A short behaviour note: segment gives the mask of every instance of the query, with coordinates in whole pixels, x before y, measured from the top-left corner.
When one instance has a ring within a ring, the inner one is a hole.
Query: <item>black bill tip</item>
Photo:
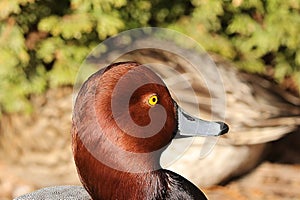
[[[229,131],[229,127],[226,123],[222,122],[215,122],[219,124],[220,124],[220,128],[221,130],[219,135],[222,135],[228,132]]]

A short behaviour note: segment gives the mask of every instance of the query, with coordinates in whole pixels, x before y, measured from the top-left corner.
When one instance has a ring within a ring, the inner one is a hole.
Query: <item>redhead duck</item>
[[[110,199],[207,199],[202,191],[186,179],[176,173],[162,168],[159,161],[162,153],[174,138],[179,138],[197,136],[217,136],[227,133],[229,129],[225,123],[204,121],[189,115],[173,100],[166,86],[159,76],[145,66],[135,62],[123,62],[113,64],[95,73],[84,83],[79,92],[74,107],[72,125],[72,144],[75,163],[81,181],[84,187],[93,200]],[[82,190],[71,186],[64,189],[57,198],[65,198],[66,190],[76,190],[79,195]],[[39,199],[42,192],[45,198],[45,191],[41,190],[34,199]],[[85,193],[75,199],[88,199]]]

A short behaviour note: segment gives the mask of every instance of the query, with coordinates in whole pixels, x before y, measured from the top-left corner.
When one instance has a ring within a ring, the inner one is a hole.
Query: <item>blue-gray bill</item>
[[[230,130],[229,129],[228,125],[222,122],[206,121],[192,116],[187,113],[181,108],[177,105],[176,104],[177,110],[178,129],[175,138],[194,137],[200,136],[204,137],[211,136],[219,136],[224,134],[228,132]]]

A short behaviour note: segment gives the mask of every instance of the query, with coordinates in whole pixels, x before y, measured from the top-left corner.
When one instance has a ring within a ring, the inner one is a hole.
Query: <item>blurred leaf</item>
[[[81,38],[82,33],[89,33],[91,32],[93,27],[93,23],[90,19],[90,16],[87,14],[75,14],[71,15],[65,15],[64,17],[52,16],[45,18],[39,23],[38,27],[40,31],[50,32],[53,36],[63,35],[61,36],[66,39],[70,39],[74,38],[79,39]]]
[[[97,24],[97,30],[99,37],[99,38],[103,40],[109,36],[117,34],[123,27],[124,29],[124,24],[122,20],[117,17],[112,16],[114,15],[109,15],[103,14],[102,15]]]
[[[33,0],[1,0],[0,3],[0,20],[7,18],[10,14],[16,14],[20,13],[21,10],[20,5],[25,5],[27,3],[31,3],[35,1]]]
[[[199,1],[199,6],[195,8],[195,9],[192,15],[194,20],[198,21],[197,22],[202,24],[210,30],[215,31],[219,30],[221,28],[221,24],[219,19],[218,21],[218,17],[223,15],[224,14],[223,5],[223,1],[216,0],[212,0],[210,1]],[[195,0],[194,4],[196,2]]]
[[[231,34],[237,33],[245,36],[249,36],[250,35],[259,29],[261,29],[260,28],[256,21],[248,15],[244,14],[239,14],[235,15],[232,21],[229,25],[227,29],[227,31],[230,35]]]
[[[285,77],[285,76],[291,72],[291,67],[288,62],[282,61],[280,62],[276,65],[275,70],[274,78],[279,81],[281,82]]]
[[[240,69],[253,73],[257,73],[261,74],[265,72],[265,66],[262,60],[252,59],[248,60],[246,60],[238,61],[237,64]]]
[[[37,52],[37,57],[41,59],[46,63],[50,63],[50,62],[54,61],[54,60],[56,56],[56,51],[60,49],[61,47],[65,45],[63,40],[61,38],[57,37],[53,38],[49,38],[41,42],[39,48]]]
[[[300,68],[300,50],[299,48],[296,52],[295,60],[295,64],[298,66],[298,70],[300,70],[299,66]]]

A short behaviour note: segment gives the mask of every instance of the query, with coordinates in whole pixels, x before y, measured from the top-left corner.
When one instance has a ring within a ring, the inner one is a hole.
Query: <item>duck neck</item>
[[[119,171],[131,173],[141,174],[146,173],[152,172],[162,168],[160,164],[160,152],[154,152],[150,153],[134,153],[123,155],[122,152],[120,156],[119,154],[118,157],[114,164],[109,166],[110,167]]]
[[[76,164],[81,181],[86,189],[94,200],[103,199],[143,199],[154,196],[166,187],[160,176],[161,168],[160,163],[159,165],[160,152],[153,154],[145,155],[138,157],[134,156],[130,157],[121,157],[124,155],[110,155],[111,158],[118,158],[114,162],[118,168],[109,166],[93,156],[79,140],[74,149],[74,156]]]
[[[167,186],[159,175],[161,170],[154,171],[141,173],[134,173],[122,172],[110,169],[107,173],[100,175],[102,181],[98,183],[97,187],[92,189],[93,190],[92,195],[93,199],[130,199],[134,200],[139,199],[143,200],[144,199],[158,199],[157,197],[162,195],[158,194],[162,191],[166,191]]]

